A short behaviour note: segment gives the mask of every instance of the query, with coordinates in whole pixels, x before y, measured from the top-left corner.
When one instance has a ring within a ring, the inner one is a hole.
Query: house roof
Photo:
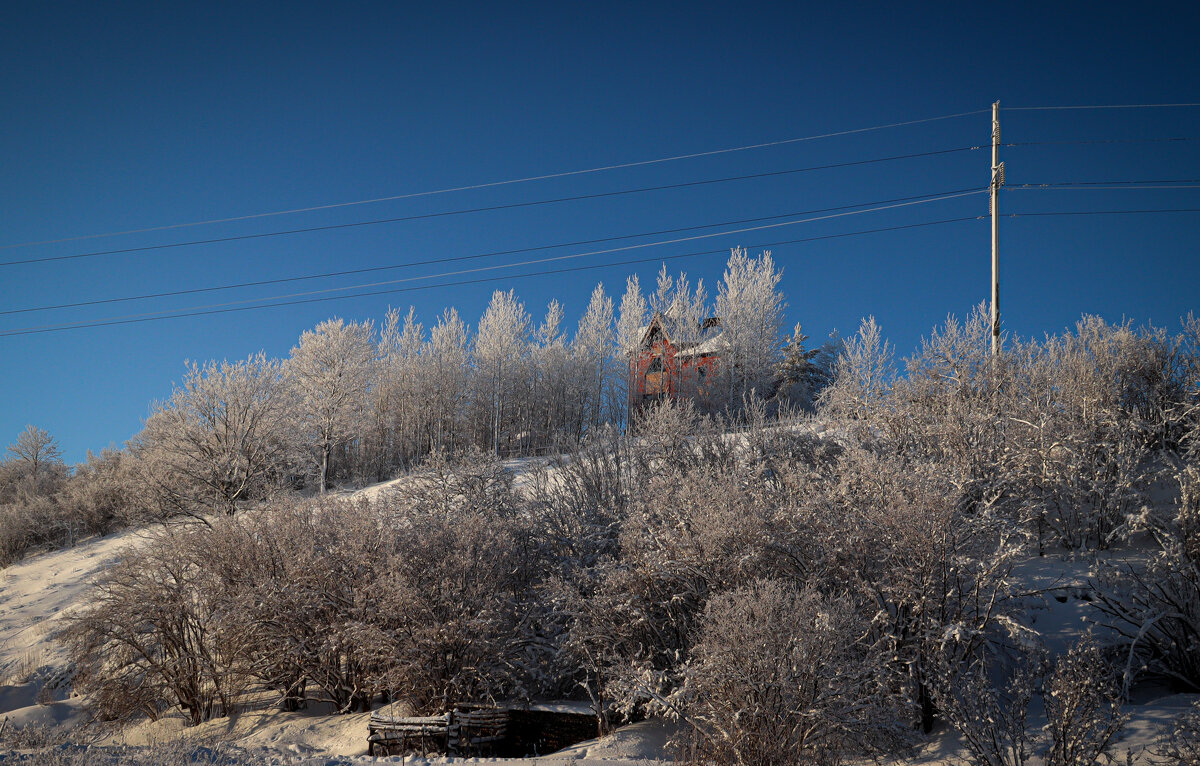
[[[728,348],[728,341],[723,331],[678,352],[676,356],[685,357],[698,357],[719,354],[725,352]]]
[[[653,328],[657,326],[659,330],[667,341],[677,348],[676,356],[689,358],[694,357],[718,354],[726,350],[728,345],[723,331],[711,335],[698,341],[686,343],[676,343],[670,336],[662,320],[662,315],[656,311],[651,319],[650,323],[639,328],[639,348],[645,348],[648,344],[650,334]],[[721,327],[720,317],[710,317],[703,321],[700,328],[701,332]]]

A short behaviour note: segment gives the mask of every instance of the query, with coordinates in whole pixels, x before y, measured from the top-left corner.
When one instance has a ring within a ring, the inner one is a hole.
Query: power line
[[[958,148],[828,164],[783,170],[686,182],[514,203],[354,222],[199,240],[54,256],[0,262],[0,266],[8,266],[77,259],[237,241],[350,228],[423,219],[521,208],[559,203],[620,196],[624,195],[786,175],[807,172],[950,154],[976,150],[978,145]]]
[[[1115,180],[1093,181],[1076,181],[1029,183],[1009,185],[1013,188],[1029,188],[1075,186],[1087,186],[1102,185],[1106,186],[1152,184],[1183,184],[1200,183],[1200,179],[1152,179],[1148,180]]]
[[[1141,138],[1106,139],[1079,139],[1029,142],[1016,142],[1001,144],[1006,147],[1050,146],[1067,145],[1114,144],[1138,144],[1184,142],[1199,141],[1200,137],[1186,136],[1179,137]]]
[[[192,307],[188,310],[216,309],[267,300],[279,300],[410,282],[515,267],[582,258],[591,256],[693,241],[709,238],[757,231],[911,206],[963,197],[981,193],[987,190],[973,190],[954,194],[857,210],[836,213],[815,217],[742,228],[659,241],[523,261],[377,282],[287,294],[261,298],[249,299]],[[131,319],[166,314],[172,310],[118,316],[113,319]],[[72,326],[73,322],[55,325],[47,325],[18,328],[10,333],[31,330]]]
[[[182,318],[275,308],[389,294],[412,292],[482,283],[492,281],[491,277],[431,284],[280,302],[130,318],[84,322],[67,325],[29,328],[10,331],[0,331],[0,337],[47,333]],[[984,220],[985,216],[977,215],[909,224],[747,245],[752,249],[795,244],[911,229],[976,220]],[[711,250],[562,268],[510,275],[506,279],[518,279],[680,259],[726,253],[727,247]],[[1010,218],[1041,216],[1107,215],[1114,214],[1199,213],[1200,208],[1162,208],[1158,209],[1134,209],[1087,211],[1016,212],[1001,215]]]
[[[529,260],[391,280],[295,293],[192,307],[196,309],[220,308],[264,300],[278,300],[395,284],[486,271],[574,259],[630,250],[694,241],[701,239],[751,232],[825,220],[958,198],[980,193],[985,190],[971,190],[962,192],[912,201],[884,205],[871,208],[841,212],[815,217],[709,233],[660,241]],[[168,313],[167,310],[122,316],[116,319],[136,318]],[[43,327],[56,327],[61,325],[48,325],[23,328],[17,330],[39,329]]]
[[[1141,104],[1093,105],[1070,105],[1002,107],[1006,111],[1036,111],[1059,110],[1092,110],[1115,109],[1161,108],[1178,107],[1195,107],[1200,106],[1200,101],[1191,103],[1163,103]]]
[[[39,327],[0,332],[0,337],[47,333],[106,326],[131,324],[169,319],[220,314],[324,302],[379,295],[421,291],[446,287],[453,287],[490,282],[494,278],[486,277],[473,279],[372,291],[343,295],[301,299],[282,302],[121,319],[102,320],[64,325]],[[983,219],[983,215],[962,217],[810,237],[748,245],[748,249],[754,249],[888,232]],[[511,275],[507,279],[519,279],[671,260],[726,253],[729,248],[720,248],[712,250],[561,268]]]
[[[1099,182],[1069,182],[1012,184],[1006,188],[1017,190],[1137,190],[1190,189],[1200,188],[1200,178],[1174,181],[1121,181]]]
[[[89,306],[211,292],[383,271],[427,265],[478,259],[565,247],[572,247],[646,236],[656,236],[719,226],[737,225],[801,215],[807,215],[921,199],[970,191],[973,189],[959,189],[943,192],[917,195],[764,216],[630,234],[458,256],[430,259],[405,263],[262,280],[137,295],[0,311],[0,315],[6,315]]]
[[[958,118],[984,113],[987,109],[964,112],[780,140],[638,161],[633,161],[584,169],[489,182],[351,201],[205,220],[54,239],[1,245],[0,249],[7,249],[151,232],[326,210],[479,189],[617,170],[784,145]]]
[[[1200,212],[1200,208],[1161,208],[1157,209],[1131,209],[1088,211],[1060,211],[1038,212],[1020,212],[1004,214],[1000,217],[1008,217],[1012,218],[1023,217],[1077,216],[1100,215],[1147,214],[1182,213],[1193,213]]]
[[[662,185],[499,205],[353,222],[180,242],[0,262],[0,267],[67,260],[195,246],[368,226],[455,215],[494,211],[616,196],[784,175],[932,156],[977,150],[979,145],[952,149],[868,159],[785,170]],[[1200,140],[1200,137],[1169,137],[1156,139],[1097,139],[1006,143],[1004,147],[1025,147],[1049,145],[1177,142]],[[1014,185],[1008,188],[1026,188],[1032,185]],[[52,242],[72,241],[65,239]]]

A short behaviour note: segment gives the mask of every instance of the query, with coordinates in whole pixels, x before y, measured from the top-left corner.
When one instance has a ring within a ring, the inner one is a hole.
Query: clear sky
[[[1039,144],[1003,148],[1008,184],[1200,179],[1200,141],[1147,141],[1200,137],[1200,108],[1023,111],[1016,107],[1200,102],[1200,4],[1180,3],[529,3],[7,3],[0,35],[0,261],[37,259],[502,205],[979,146],[933,156],[492,211],[0,267],[0,412],[0,447],[31,422],[58,437],[69,462],[136,434],[153,400],[167,397],[186,360],[286,356],[301,331],[330,316],[380,320],[389,306],[414,306],[427,325],[453,304],[473,326],[493,289],[514,287],[537,318],[556,297],[574,322],[597,281],[618,297],[630,272],[651,283],[657,261],[520,279],[516,273],[747,246],[986,214],[983,195],[550,263],[369,288],[379,290],[478,279],[471,284],[248,311],[34,334],[2,335],[18,329],[204,306],[585,252],[803,218],[798,212],[987,186],[991,103],[1000,99],[1004,142]],[[1004,218],[1000,233],[1006,330],[1025,336],[1062,331],[1086,312],[1176,327],[1179,316],[1200,309],[1199,213]],[[783,268],[790,315],[818,342],[834,328],[848,335],[871,313],[904,355],[947,313],[963,314],[989,295],[989,225],[983,219],[770,247]],[[973,115],[838,137],[553,179],[241,221],[29,246],[24,243],[310,207],[605,166],[974,111]],[[1200,189],[1009,190],[1001,196],[1002,213],[1200,208]],[[22,309],[424,261],[765,217],[773,220],[332,278],[17,314]],[[720,252],[668,262],[715,287],[725,258]]]

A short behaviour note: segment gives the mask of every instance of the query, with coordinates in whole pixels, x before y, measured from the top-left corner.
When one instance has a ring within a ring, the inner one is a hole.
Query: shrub
[[[75,686],[92,695],[91,703],[101,719],[127,721],[140,713],[155,719],[167,706],[178,705],[193,724],[231,712],[243,687],[246,669],[241,664],[246,639],[233,625],[226,592],[218,583],[208,582],[201,562],[205,557],[204,539],[198,534],[161,531],[139,547],[126,549],[121,561],[100,577],[91,607],[73,619],[65,636],[76,668]]]
[[[1038,655],[1019,658],[1007,666],[991,667],[978,655],[965,662],[952,655],[941,658],[939,681],[933,685],[934,696],[945,719],[962,737],[974,766],[1023,766],[1030,759],[1030,742],[1026,725],[1030,704],[1037,690],[1042,668]],[[1003,679],[998,686],[992,680],[995,675]]]
[[[895,744],[899,730],[898,702],[884,670],[884,646],[864,638],[866,625],[854,605],[844,597],[823,596],[811,587],[800,589],[777,581],[760,581],[712,598],[704,613],[700,638],[685,669],[686,682],[678,695],[680,711],[693,728],[696,753],[706,762],[721,764],[837,764],[846,752]]]
[[[1200,762],[1200,703],[1194,703],[1191,710],[1177,718],[1169,731],[1163,733],[1154,750],[1156,754],[1165,759],[1173,766],[1192,766]]]
[[[1200,690],[1200,522],[1200,475],[1193,469],[1185,469],[1178,476],[1182,488],[1176,519],[1154,527],[1163,548],[1144,564],[1113,565],[1103,570],[1097,584],[1097,606],[1109,623],[1128,643],[1131,655],[1140,661],[1130,671],[1147,671],[1165,678],[1177,688],[1192,691]]]
[[[1046,756],[1046,766],[1094,766],[1109,749],[1115,737],[1130,718],[1121,712],[1120,687],[1117,673],[1093,639],[1088,635],[1056,663],[1043,692],[1050,746]]]

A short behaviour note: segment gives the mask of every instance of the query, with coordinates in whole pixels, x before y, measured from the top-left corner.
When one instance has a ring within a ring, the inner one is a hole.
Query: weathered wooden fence
[[[598,735],[597,719],[590,714],[564,711],[480,706],[459,706],[445,715],[428,717],[398,717],[380,713],[373,714],[369,720],[368,753],[373,756],[437,753],[459,756],[519,756],[545,754]]]
[[[434,752],[456,755],[490,755],[505,738],[509,715],[504,708],[480,708],[457,709],[441,716],[425,717],[396,717],[378,713],[371,716],[369,723],[368,750],[370,755],[397,755]]]

